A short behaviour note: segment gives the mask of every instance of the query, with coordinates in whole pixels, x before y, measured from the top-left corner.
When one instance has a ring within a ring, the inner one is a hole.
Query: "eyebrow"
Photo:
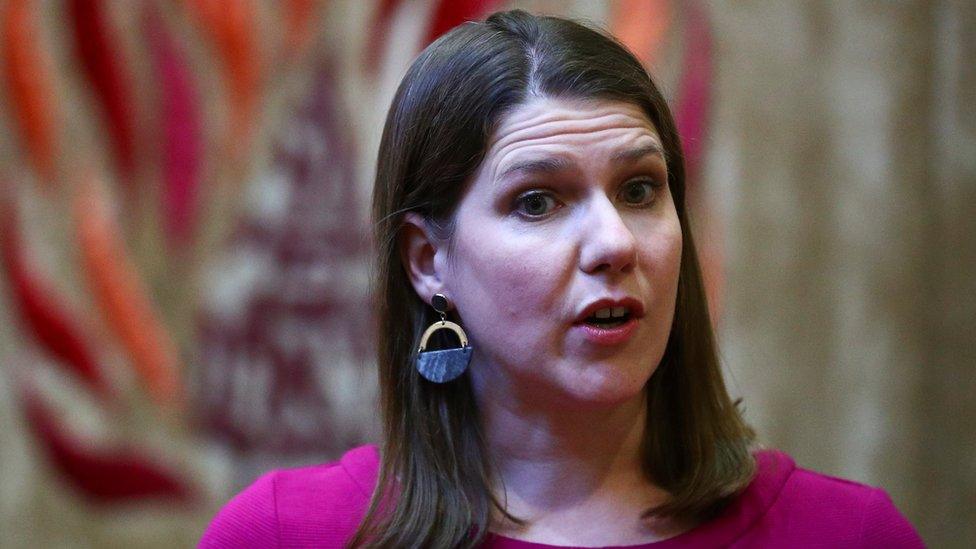
[[[639,160],[647,156],[660,156],[664,159],[664,154],[660,145],[655,143],[644,146],[615,153],[611,158],[611,160],[616,162],[623,161],[634,161]]]
[[[540,174],[552,174],[567,170],[572,166],[572,162],[566,158],[552,157],[518,162],[507,168],[502,172],[500,178],[505,178],[515,173]],[[610,159],[614,162],[633,162],[649,156],[658,156],[665,157],[661,148],[658,144],[652,144],[615,153]]]
[[[562,158],[544,158],[515,163],[509,167],[501,174],[501,178],[505,178],[517,172],[532,174],[549,174],[556,173],[567,170],[571,167],[571,163],[568,159]]]

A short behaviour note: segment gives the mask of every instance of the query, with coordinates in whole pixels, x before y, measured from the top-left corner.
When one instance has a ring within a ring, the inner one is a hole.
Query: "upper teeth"
[[[612,317],[622,317],[626,315],[629,310],[625,307],[608,307],[597,310],[594,314],[595,318],[604,319]]]

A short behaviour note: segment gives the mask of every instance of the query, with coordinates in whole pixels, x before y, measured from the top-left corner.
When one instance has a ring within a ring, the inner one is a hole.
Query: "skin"
[[[674,313],[682,243],[681,227],[667,183],[667,168],[657,132],[639,106],[614,101],[535,98],[503,116],[490,142],[487,154],[459,206],[453,242],[437,241],[417,214],[406,216],[402,249],[415,290],[428,302],[435,292],[448,296],[474,349],[470,372],[489,447],[499,475],[498,495],[506,499],[508,511],[528,522],[523,528],[498,519],[491,529],[504,535],[541,543],[591,545],[628,545],[672,537],[684,526],[640,519],[640,513],[667,496],[641,475],[639,447],[647,417],[643,388],[663,356]],[[599,298],[626,296],[641,300],[646,311],[632,339],[613,347],[592,344],[574,323],[585,306]]]

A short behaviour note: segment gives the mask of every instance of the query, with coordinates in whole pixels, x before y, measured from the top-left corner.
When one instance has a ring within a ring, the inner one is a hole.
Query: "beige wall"
[[[967,3],[814,2],[806,3],[729,3],[713,10],[719,45],[719,83],[707,179],[725,224],[728,255],[727,305],[721,331],[726,361],[751,418],[766,441],[790,451],[802,465],[885,487],[933,546],[966,546],[976,543],[976,345],[976,286],[972,277],[976,259],[976,84],[972,61],[976,46],[976,10]]]

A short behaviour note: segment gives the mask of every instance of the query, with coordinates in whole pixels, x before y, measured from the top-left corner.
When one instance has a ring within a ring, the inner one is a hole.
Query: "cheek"
[[[666,238],[662,240],[661,247],[659,251],[662,257],[661,262],[666,268],[662,269],[669,280],[671,280],[673,286],[676,288],[680,269],[683,242],[683,238],[680,226],[676,218]]]
[[[562,295],[561,286],[565,277],[567,251],[560,245],[504,230],[500,227],[482,223],[468,225],[480,228],[463,234],[459,230],[450,282],[456,289],[459,312],[474,337],[480,335],[486,344],[523,340],[527,331],[532,331],[537,338],[558,311],[557,301]]]
[[[660,224],[647,234],[652,235],[645,240],[642,248],[643,262],[652,301],[658,305],[657,309],[672,309],[675,301],[680,270],[683,239],[680,225],[676,217]]]

